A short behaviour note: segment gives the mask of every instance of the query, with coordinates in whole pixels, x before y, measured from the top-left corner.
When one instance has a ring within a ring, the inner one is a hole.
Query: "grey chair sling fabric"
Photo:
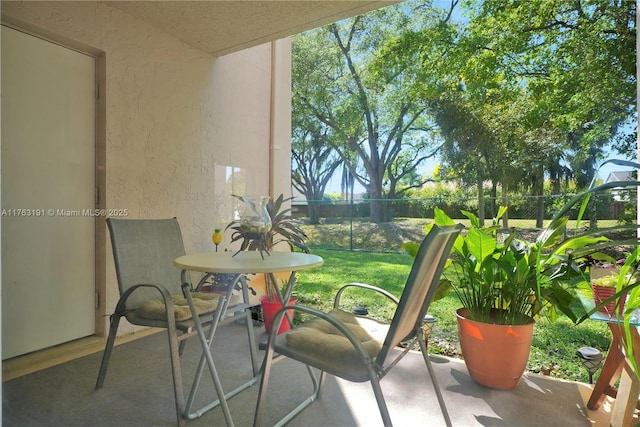
[[[413,346],[415,342],[419,343],[446,425],[451,425],[446,406],[436,380],[429,358],[426,344],[422,338],[422,322],[436,291],[442,271],[452,246],[462,227],[458,225],[449,227],[433,227],[422,242],[400,298],[374,286],[357,283],[347,284],[340,289],[334,301],[334,309],[328,313],[302,306],[293,306],[294,310],[315,316],[312,320],[305,322],[282,335],[270,334],[264,361],[261,382],[253,426],[260,426],[265,404],[268,399],[268,384],[273,361],[281,357],[286,357],[302,362],[307,366],[314,388],[313,394],[283,418],[277,425],[285,424],[320,396],[322,384],[327,373],[355,382],[370,381],[384,424],[390,427],[392,423],[379,382]],[[398,305],[390,324],[385,324],[369,318],[355,315],[340,309],[341,295],[350,288],[362,288],[383,294]],[[277,331],[284,312],[280,310],[276,315],[273,331]],[[404,348],[398,356],[390,351],[402,343]],[[319,379],[314,374],[311,367],[320,369]],[[278,390],[279,395],[286,391]]]
[[[110,328],[95,388],[102,388],[121,317],[125,317],[133,325],[167,328],[178,425],[183,424],[185,418],[189,418],[189,401],[185,406],[185,401],[179,356],[184,340],[196,334],[197,325],[187,304],[192,304],[197,309],[200,326],[216,326],[224,314],[219,313],[222,308],[226,311],[232,290],[226,296],[194,293],[190,282],[182,283],[182,271],[174,266],[174,259],[185,254],[182,236],[177,219],[118,219],[108,218],[107,223],[110,233],[120,297],[114,312],[110,317]],[[232,312],[244,312],[245,305],[239,304],[228,309]],[[220,385],[216,384],[220,401],[225,411],[226,401],[220,395],[222,390]],[[211,374],[217,376],[213,363],[209,356]]]

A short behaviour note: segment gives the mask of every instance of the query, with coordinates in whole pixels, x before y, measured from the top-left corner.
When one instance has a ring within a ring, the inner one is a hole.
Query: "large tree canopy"
[[[636,3],[624,0],[567,1],[545,0],[518,1],[487,0],[480,2],[469,2],[469,24],[462,46],[472,60],[463,64],[465,88],[475,100],[486,93],[486,74],[472,72],[478,68],[500,75],[502,84],[496,88],[518,95],[505,106],[524,102],[528,107],[519,119],[520,139],[516,159],[531,178],[529,182],[535,196],[542,196],[544,178],[556,181],[563,177],[563,171],[570,170],[579,187],[587,186],[594,176],[596,164],[602,159],[605,147],[612,142],[622,129],[622,125],[636,112],[636,72],[635,29]],[[541,203],[538,208],[537,223],[541,227],[543,207]],[[534,156],[520,156],[527,151],[527,147],[535,147]],[[498,104],[506,105],[502,99]]]
[[[434,2],[410,0],[385,9],[301,35],[294,39],[294,100],[330,131],[330,142],[354,178],[367,189],[371,199],[392,198],[425,181],[415,179],[417,166],[442,146],[443,171],[463,183],[478,186],[479,205],[482,212],[483,185],[490,181],[493,197],[499,184],[504,192],[517,188],[542,197],[546,179],[557,189],[562,179],[573,178],[579,187],[589,183],[606,150],[613,145],[628,150],[636,122],[636,2],[624,0],[455,0]],[[372,204],[372,219],[376,221],[388,218],[380,207]],[[538,225],[542,224],[544,207],[539,196]]]
[[[332,135],[330,142],[343,160],[354,178],[367,190],[371,202],[370,219],[376,222],[390,219],[390,214],[382,200],[401,197],[409,188],[421,186],[425,181],[417,178],[416,169],[429,157],[434,155],[438,145],[434,132],[434,124],[425,112],[426,106],[411,88],[415,85],[416,73],[396,67],[394,63],[387,63],[381,49],[389,39],[401,32],[415,31],[436,21],[431,15],[430,7],[411,10],[401,7],[387,8],[296,36],[293,42],[293,95],[295,108],[293,114],[312,114],[315,119],[329,128]]]
[[[413,33],[402,33],[387,43],[388,56],[396,58],[399,68],[420,60],[421,84],[416,87],[433,106],[446,143],[443,159],[445,170],[458,171],[463,182],[476,183],[483,179],[508,185],[519,182],[522,187],[532,189],[533,195],[541,196],[545,178],[557,182],[568,175],[584,186],[593,178],[596,163],[602,159],[604,148],[615,140],[630,141],[619,133],[636,112],[635,29],[636,2],[621,0],[564,1],[550,0],[510,1],[506,0],[465,1],[455,14],[459,19],[434,28],[423,28]],[[541,225],[543,206],[539,205],[538,221]],[[454,0],[450,3],[455,11],[460,5]],[[478,158],[478,162],[470,162],[466,155]]]
[[[503,81],[512,87],[521,87],[525,95],[531,98],[531,109],[525,119],[530,123],[529,127],[544,127],[558,129],[562,134],[576,170],[588,170],[593,160],[593,147],[596,152],[611,141],[621,127],[636,111],[636,2],[624,0],[586,0],[577,1],[537,0],[525,1],[485,0],[481,2],[467,2],[470,11],[465,46],[472,59],[465,70],[465,85],[470,93],[484,92],[486,74],[473,72],[479,68],[504,75]]]

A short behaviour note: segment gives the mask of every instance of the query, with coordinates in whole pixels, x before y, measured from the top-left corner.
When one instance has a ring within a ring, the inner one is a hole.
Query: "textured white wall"
[[[127,209],[131,218],[179,217],[187,251],[214,250],[209,236],[215,227],[223,227],[231,218],[233,207],[229,194],[269,194],[270,144],[280,148],[273,151],[281,157],[273,192],[291,192],[285,183],[290,175],[289,156],[289,68],[287,55],[274,55],[281,64],[272,65],[272,44],[267,44],[216,59],[181,42],[117,10],[98,2],[2,2],[3,17],[56,40],[68,41],[89,51],[105,53],[106,87],[101,89],[106,98],[105,128],[106,132],[106,207]],[[111,252],[106,248],[106,313],[112,312],[118,296]],[[273,133],[271,125],[272,89],[272,70],[283,74],[274,76],[277,83],[274,110],[282,122]],[[279,52],[288,52],[289,41],[275,42]],[[121,334],[130,332],[131,328],[121,327]]]

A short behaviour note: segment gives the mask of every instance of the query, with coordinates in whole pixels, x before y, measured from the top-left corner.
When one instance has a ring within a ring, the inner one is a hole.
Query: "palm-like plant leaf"
[[[266,208],[271,220],[271,227],[267,232],[258,236],[254,233],[250,234],[245,233],[240,224],[241,220],[235,220],[228,224],[225,230],[233,230],[231,237],[231,243],[241,241],[240,248],[238,252],[247,250],[252,251],[260,251],[262,257],[269,255],[269,251],[276,245],[280,243],[285,243],[289,245],[292,250],[296,248],[308,254],[309,249],[305,242],[307,237],[300,226],[300,222],[290,215],[291,208],[282,209],[284,203],[293,199],[293,197],[285,198],[281,193],[276,199],[270,198],[267,203]],[[267,275],[266,281],[267,287],[267,294],[271,297],[276,293],[271,287],[278,285],[270,282]],[[234,195],[232,196],[245,203],[248,201],[242,196]],[[253,210],[257,212],[257,208],[253,205]]]

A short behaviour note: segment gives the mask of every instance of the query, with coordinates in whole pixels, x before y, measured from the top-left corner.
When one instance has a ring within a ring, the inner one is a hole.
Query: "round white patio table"
[[[197,253],[179,257],[174,260],[174,265],[182,269],[183,273],[187,271],[195,271],[205,273],[222,273],[243,275],[264,273],[272,276],[273,283],[277,283],[272,274],[280,272],[292,272],[283,293],[276,286],[275,290],[280,301],[288,301],[291,296],[295,282],[295,275],[296,271],[318,267],[323,264],[323,259],[317,255],[295,252],[272,251],[267,254],[262,254],[258,251],[242,251],[235,254],[228,252],[217,252]]]
[[[182,283],[191,283],[186,280],[189,271],[206,273],[195,289],[199,290],[208,277],[214,274],[231,274],[235,276],[227,291],[227,297],[222,313],[226,312],[226,306],[236,284],[240,281],[244,304],[248,303],[248,287],[246,275],[263,273],[271,276],[272,283],[277,283],[274,273],[285,272],[291,272],[283,292],[276,286],[274,290],[280,301],[288,301],[292,294],[296,279],[296,271],[318,267],[323,264],[323,259],[316,255],[294,252],[271,251],[267,254],[262,254],[258,251],[242,251],[234,254],[230,252],[213,252],[189,254],[174,259],[174,265],[182,270]],[[208,363],[213,367],[213,361],[211,357],[211,346],[215,332],[215,326],[210,329],[208,336],[206,336],[196,314],[190,306],[200,341],[204,351],[196,374],[196,378],[188,399],[186,407],[187,418],[193,419],[221,404],[228,426],[233,424],[226,400],[254,384],[258,379],[259,369],[256,364],[257,360],[257,353],[252,328],[248,328],[250,348],[254,377],[245,384],[226,394],[220,389],[218,396],[224,396],[199,410],[192,413],[191,408],[205,365],[205,358],[209,358]],[[293,324],[288,312],[286,313],[288,320]]]

